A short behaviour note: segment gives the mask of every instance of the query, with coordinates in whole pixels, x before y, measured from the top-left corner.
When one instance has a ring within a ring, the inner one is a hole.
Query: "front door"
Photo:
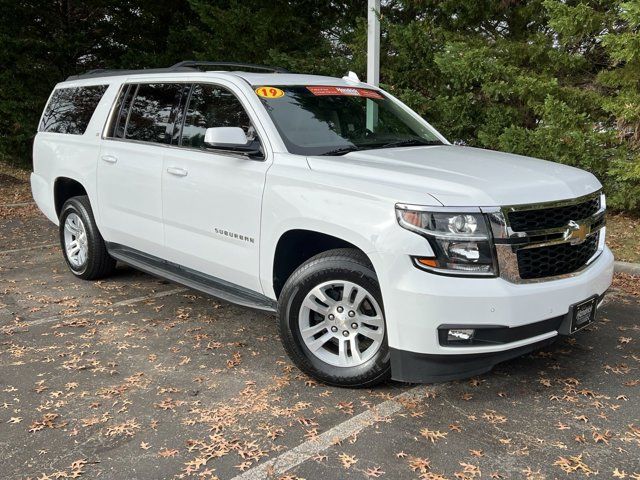
[[[217,278],[258,292],[262,291],[259,281],[259,253],[261,202],[269,162],[264,159],[251,159],[239,152],[210,150],[204,146],[205,129],[212,127],[242,127],[249,138],[255,138],[257,134],[250,116],[235,93],[223,86],[203,83],[193,85],[183,117],[180,137],[173,148],[168,149],[163,159],[162,180],[164,235],[168,260]]]

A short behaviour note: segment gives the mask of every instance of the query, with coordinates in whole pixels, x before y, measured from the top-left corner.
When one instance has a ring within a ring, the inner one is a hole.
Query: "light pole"
[[[367,17],[368,21],[367,50],[367,83],[375,86],[379,86],[380,60],[380,23],[379,19],[380,9],[380,0],[368,0],[368,13]]]
[[[367,43],[367,83],[375,86],[379,86],[380,60],[380,24],[379,20],[380,8],[380,0],[368,0],[368,13],[367,18],[368,22]],[[366,121],[367,129],[371,132],[375,132],[378,124],[378,105],[372,99],[367,99],[367,114]]]

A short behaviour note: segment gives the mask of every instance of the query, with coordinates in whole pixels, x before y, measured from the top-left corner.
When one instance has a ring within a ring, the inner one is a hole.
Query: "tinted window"
[[[255,139],[255,131],[245,110],[237,98],[228,90],[218,86],[203,84],[195,84],[193,88],[187,108],[182,133],[181,145],[196,148],[202,148],[206,129],[214,127],[241,127],[250,140]]]
[[[118,99],[115,111],[114,112],[114,117],[110,125],[110,129],[108,135],[110,137],[123,138],[126,125],[126,122],[131,102],[136,92],[138,85],[125,85],[121,90]]]
[[[173,127],[173,117],[182,89],[181,84],[140,84],[129,114],[125,129],[124,138],[134,140],[159,143],[169,143]]]
[[[325,86],[282,86],[284,95],[276,98],[261,98],[262,102],[273,120],[285,143],[289,152],[302,155],[318,155],[347,153],[348,151],[357,150],[438,144],[442,143],[435,132],[404,109],[395,101],[373,89]]]
[[[39,131],[83,135],[95,110],[107,87],[105,84],[99,86],[95,86],[71,88],[64,88],[55,90],[49,103],[47,106],[39,127]]]

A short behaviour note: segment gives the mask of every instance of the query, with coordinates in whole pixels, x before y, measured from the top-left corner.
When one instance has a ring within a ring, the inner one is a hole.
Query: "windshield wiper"
[[[351,152],[361,150],[361,148],[357,146],[353,145],[353,146],[342,147],[320,154],[322,156],[335,156],[344,155]]]
[[[342,147],[320,154],[322,156],[337,156],[346,154],[354,151],[374,149],[389,148],[408,146],[417,146],[440,145],[443,143],[438,140],[434,140],[430,141],[421,139],[406,139],[380,144],[366,144],[359,146],[354,145],[350,146]]]
[[[390,148],[408,146],[419,146],[440,145],[443,143],[439,140],[435,140],[411,139],[405,139],[407,140],[402,140],[391,142],[386,143],[372,147],[373,148]]]

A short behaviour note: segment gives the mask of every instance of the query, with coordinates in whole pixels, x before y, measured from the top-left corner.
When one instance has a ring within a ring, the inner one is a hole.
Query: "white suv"
[[[210,71],[231,66],[210,62],[184,62],[167,69],[135,71],[93,71],[57,84],[43,113],[34,145],[33,195],[41,211],[58,226],[65,258],[73,274],[86,280],[104,277],[113,271],[117,260],[240,305],[278,312],[279,329],[286,351],[302,370],[326,383],[345,386],[370,386],[389,378],[412,382],[441,381],[483,373],[497,363],[541,347],[594,321],[597,307],[612,280],[613,256],[605,244],[605,200],[599,181],[589,173],[559,164],[520,156],[452,145],[415,112],[383,90],[358,81],[354,74],[342,79],[296,74],[249,65],[230,65],[238,71]]]

